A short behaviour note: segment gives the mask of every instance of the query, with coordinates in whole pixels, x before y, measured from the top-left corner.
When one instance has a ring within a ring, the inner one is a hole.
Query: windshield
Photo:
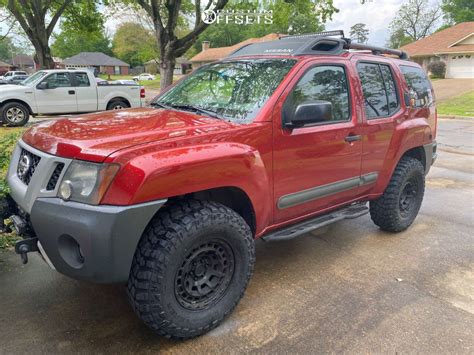
[[[18,84],[21,84],[19,85],[27,86],[32,83],[33,83],[40,78],[44,77],[47,73],[43,71],[39,71],[26,79]]]
[[[205,113],[213,113],[217,116],[238,123],[245,123],[252,122],[259,111],[297,60],[283,59],[258,59],[216,63],[208,65],[197,70],[156,100],[152,105],[182,109],[191,109]]]

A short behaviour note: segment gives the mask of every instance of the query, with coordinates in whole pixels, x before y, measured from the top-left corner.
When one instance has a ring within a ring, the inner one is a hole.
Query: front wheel
[[[202,202],[193,200],[183,202],[160,212],[150,224],[137,247],[128,283],[128,291],[129,299],[135,311],[142,320],[158,334],[173,338],[183,339],[198,336],[218,326],[233,310],[243,295],[252,273],[255,258],[254,241],[250,228],[237,213],[225,206],[212,202]]]
[[[412,224],[418,213],[423,199],[425,184],[424,168],[420,161],[411,157],[403,157],[398,164],[386,189],[382,196],[376,200],[370,202],[370,214],[373,222],[383,230],[391,232],[399,232],[405,230]]]
[[[12,126],[16,126],[16,127],[25,125],[29,119],[29,112],[28,108],[24,105],[20,103],[15,102],[11,102],[4,105],[0,110],[0,115],[1,121],[7,125]]]

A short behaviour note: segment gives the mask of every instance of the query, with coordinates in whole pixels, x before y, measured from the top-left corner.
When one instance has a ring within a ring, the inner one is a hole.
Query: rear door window
[[[76,82],[76,87],[89,87],[90,85],[89,79],[87,73],[74,73],[75,78]]]
[[[390,67],[387,65],[375,63],[368,63],[360,62],[357,66],[364,96],[364,105],[367,119],[371,119],[391,116],[399,107],[399,103],[396,86]]]
[[[390,115],[397,111],[399,107],[398,100],[397,90],[393,76],[389,66],[385,65],[380,65],[380,69],[381,69],[387,95],[389,111]]]
[[[407,83],[408,89],[409,89],[410,97],[414,99],[415,103],[415,107],[421,108],[425,107],[429,107],[434,104],[434,100],[432,88],[431,84],[428,79],[424,71],[420,68],[402,65],[401,64],[400,68],[403,75]]]

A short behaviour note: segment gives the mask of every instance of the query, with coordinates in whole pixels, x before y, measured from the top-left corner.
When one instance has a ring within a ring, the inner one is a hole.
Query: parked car
[[[24,71],[9,71],[2,76],[0,76],[0,80],[7,80],[13,78],[14,76],[21,75],[29,75]]]
[[[145,90],[137,85],[98,85],[96,79],[90,71],[86,70],[44,70],[36,73],[27,79],[21,82],[21,86],[11,85],[0,86],[0,119],[3,123],[14,126],[21,126],[27,123],[30,115],[75,113],[122,109],[132,107],[141,107],[144,102]]]
[[[28,78],[30,76],[28,75],[16,75],[12,77],[4,80],[6,84],[11,84],[16,85],[22,82]]]
[[[10,203],[13,223],[24,238],[14,248],[26,262],[28,252],[39,251],[46,261],[58,271],[73,278],[103,283],[127,282],[128,297],[137,315],[158,334],[180,339],[194,337],[218,326],[234,309],[243,295],[252,273],[255,260],[255,239],[274,241],[291,239],[334,222],[370,214],[374,223],[384,231],[401,232],[414,222],[423,200],[426,175],[436,158],[436,111],[432,86],[422,68],[401,51],[351,43],[338,31],[342,38],[309,35],[283,38],[277,41],[261,42],[243,47],[224,60],[201,67],[157,97],[150,107],[88,115],[40,124],[25,132],[14,151],[7,178],[11,193]]]
[[[142,74],[133,77],[133,80],[138,81],[155,80],[155,76],[151,74],[146,73],[142,73]]]

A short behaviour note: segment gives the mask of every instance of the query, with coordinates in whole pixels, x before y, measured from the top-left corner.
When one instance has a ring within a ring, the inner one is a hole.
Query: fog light
[[[72,195],[73,189],[71,181],[67,180],[61,183],[59,190],[59,197],[60,197],[65,200],[69,200]]]

